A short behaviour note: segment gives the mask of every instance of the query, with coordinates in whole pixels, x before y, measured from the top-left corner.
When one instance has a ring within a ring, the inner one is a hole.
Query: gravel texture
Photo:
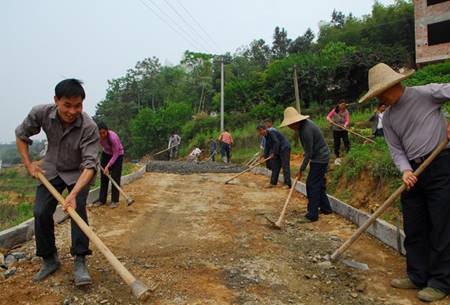
[[[174,173],[181,174],[204,173],[238,173],[246,169],[246,168],[241,165],[235,164],[227,164],[220,162],[199,162],[199,163],[183,161],[150,161],[146,167],[146,172],[153,172]]]

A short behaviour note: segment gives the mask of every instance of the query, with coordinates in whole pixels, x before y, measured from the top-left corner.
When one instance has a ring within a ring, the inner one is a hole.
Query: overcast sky
[[[359,16],[370,13],[373,0],[329,0],[325,1],[283,0],[202,0],[79,0],[75,1],[57,0],[2,0],[0,15],[0,125],[0,142],[14,141],[14,129],[22,120],[33,105],[52,102],[54,86],[64,78],[75,77],[84,80],[87,97],[84,104],[85,110],[92,116],[95,112],[95,105],[104,98],[108,80],[121,76],[138,61],[155,55],[165,64],[177,64],[186,49],[219,54],[228,51],[232,52],[259,37],[271,43],[274,26],[285,27],[290,38],[298,37],[310,26],[316,34],[320,20],[329,20],[333,8]],[[171,18],[170,26],[159,19],[151,9],[156,12],[167,21]],[[394,0],[381,0],[385,4],[392,4]],[[192,15],[202,28],[197,25],[188,12]],[[212,39],[206,36],[205,30]]]

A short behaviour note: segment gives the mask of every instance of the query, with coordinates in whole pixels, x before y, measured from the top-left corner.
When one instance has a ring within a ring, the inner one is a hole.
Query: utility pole
[[[296,107],[299,113],[301,113],[300,101],[299,90],[298,84],[297,71],[297,65],[294,65],[293,79],[294,83],[295,96],[296,102]]]
[[[220,128],[222,132],[224,129],[224,67],[223,58],[221,61],[221,95],[220,114]]]

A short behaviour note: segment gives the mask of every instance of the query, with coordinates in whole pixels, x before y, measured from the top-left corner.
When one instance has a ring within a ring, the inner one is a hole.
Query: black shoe
[[[38,282],[43,280],[47,277],[52,274],[60,268],[61,264],[57,255],[58,254],[54,254],[49,257],[43,259],[43,261],[42,265],[40,269],[33,277],[33,282]]]
[[[87,269],[85,260],[85,256],[76,256],[74,262],[75,268],[74,273],[74,277],[75,285],[78,286],[83,286],[92,284],[92,280],[89,274]]]
[[[328,215],[333,213],[333,211],[331,210],[320,210],[319,213],[321,214]]]

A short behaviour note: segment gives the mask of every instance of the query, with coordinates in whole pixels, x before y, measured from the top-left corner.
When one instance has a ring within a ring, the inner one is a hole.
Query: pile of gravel
[[[235,164],[227,164],[220,162],[210,162],[212,161],[196,163],[195,162],[177,161],[160,161],[154,160],[147,163],[146,168],[146,172],[163,172],[183,174],[200,173],[238,173],[246,169],[246,168],[241,165]]]

